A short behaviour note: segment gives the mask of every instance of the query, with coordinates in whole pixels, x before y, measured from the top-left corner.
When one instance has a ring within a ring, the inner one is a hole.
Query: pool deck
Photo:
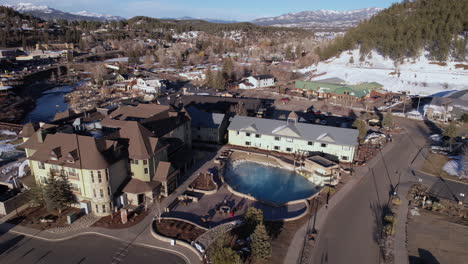
[[[215,194],[209,195],[203,195],[198,202],[192,202],[186,205],[178,204],[171,212],[163,214],[163,217],[172,217],[185,219],[205,227],[210,228],[234,220],[241,219],[248,207],[253,206],[262,210],[264,214],[265,220],[276,221],[287,219],[295,218],[300,216],[307,211],[308,208],[305,202],[277,207],[272,206],[238,196],[230,192],[224,184]],[[230,217],[229,214],[223,214],[215,211],[218,204],[225,202],[226,201],[228,206],[232,208],[236,207],[241,209],[238,209],[233,217]],[[206,215],[210,215],[212,217],[210,222],[203,222],[201,218]]]

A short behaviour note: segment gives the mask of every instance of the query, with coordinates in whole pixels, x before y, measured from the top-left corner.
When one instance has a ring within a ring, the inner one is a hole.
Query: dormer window
[[[61,151],[60,147],[56,147],[58,148],[55,148],[50,152],[49,157],[51,160],[57,161],[60,157],[61,159]]]

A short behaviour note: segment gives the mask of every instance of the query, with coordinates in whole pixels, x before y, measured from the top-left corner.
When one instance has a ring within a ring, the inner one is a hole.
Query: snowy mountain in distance
[[[78,21],[85,20],[101,21],[112,20],[121,20],[125,18],[115,16],[98,14],[85,11],[82,11],[75,14],[58,10],[44,5],[35,5],[31,3],[20,3],[15,5],[3,5],[12,8],[18,12],[23,13],[29,14],[42,19],[47,20],[53,20],[64,19],[69,21],[78,20]]]
[[[74,13],[76,15],[87,17],[99,18],[105,20],[123,20],[124,18],[122,17],[110,15],[105,14],[101,14],[85,11],[82,11]]]
[[[252,21],[254,24],[266,26],[289,27],[293,27],[318,30],[323,29],[323,30],[337,28],[346,30],[359,24],[363,20],[368,19],[383,10],[382,8],[364,8],[366,9],[361,9],[345,11],[324,10],[310,11],[304,11],[296,13],[289,13],[284,15],[273,17],[260,18]]]
[[[227,20],[211,18],[198,17],[198,18],[186,16],[182,17],[176,18],[163,18],[161,19],[176,20],[201,20],[212,23],[228,24],[231,23],[238,23],[238,21],[234,20]]]

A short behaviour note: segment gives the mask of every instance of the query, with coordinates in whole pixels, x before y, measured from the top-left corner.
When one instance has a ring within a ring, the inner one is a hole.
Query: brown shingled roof
[[[93,137],[62,133],[48,134],[44,134],[45,139],[41,142],[39,134],[43,132],[39,130],[24,143],[21,147],[37,150],[29,159],[51,164],[62,165],[68,167],[87,169],[92,170],[105,169],[115,162],[120,159],[118,152],[114,151],[118,141],[105,140],[103,139],[96,139]]]
[[[70,117],[76,114],[75,112],[70,109],[68,109],[63,112],[59,112],[55,113],[53,120],[54,121],[55,121],[66,118]]]
[[[129,145],[128,149],[130,158],[139,160],[148,159],[154,154],[158,143],[158,138],[154,137],[154,136],[149,130],[142,126],[139,122],[135,121],[126,121],[124,126],[119,130],[119,137],[129,139]]]
[[[173,172],[173,169],[170,162],[160,161],[157,168],[156,173],[153,179],[153,180],[161,182],[166,182],[169,177]]]
[[[168,112],[171,108],[168,106],[153,104],[140,104],[136,106],[122,106],[120,107],[109,115],[109,118],[114,119],[125,120],[130,117],[137,118],[145,119],[161,113]]]
[[[152,191],[157,187],[161,184],[160,183],[155,181],[147,182],[132,178],[125,187],[124,186],[123,192],[137,194],[144,193]]]
[[[19,134],[19,137],[29,137],[33,135],[36,131],[37,130],[37,126],[36,126],[32,123],[26,123],[23,127]]]

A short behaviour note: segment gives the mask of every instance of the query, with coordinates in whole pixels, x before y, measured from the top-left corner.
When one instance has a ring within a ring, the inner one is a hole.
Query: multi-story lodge
[[[186,112],[173,110],[168,106],[149,104],[141,104],[137,106],[123,106],[110,113],[95,112],[54,121],[54,125],[46,124],[39,128],[26,124],[20,134],[25,142],[21,145],[25,149],[31,172],[38,183],[46,183],[49,177],[63,175],[67,177],[74,193],[84,211],[104,216],[110,214],[115,207],[135,206],[150,202],[160,197],[169,195],[179,184],[183,175],[192,164],[190,120]]]
[[[354,160],[355,152],[357,148],[358,131],[353,129],[349,129],[317,125],[298,122],[298,115],[294,112],[291,113],[286,121],[240,116],[235,116],[228,128],[229,140],[229,144],[237,146],[247,147],[293,154],[325,154],[326,156],[342,162],[350,162]]]

